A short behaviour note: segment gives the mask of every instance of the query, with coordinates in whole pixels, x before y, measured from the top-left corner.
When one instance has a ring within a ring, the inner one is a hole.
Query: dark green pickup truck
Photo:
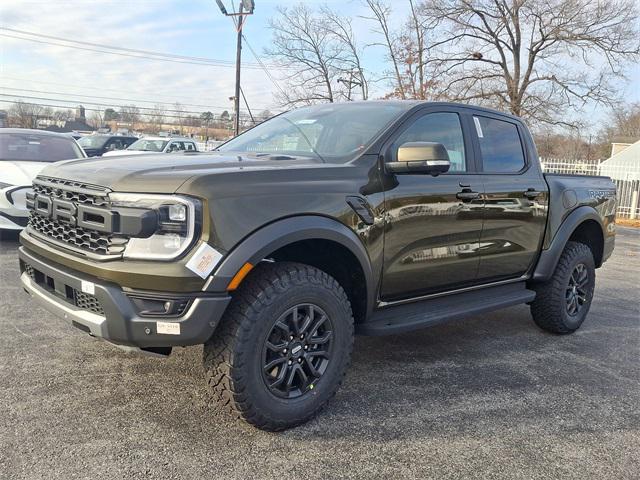
[[[533,319],[542,329],[559,334],[575,332],[586,317],[593,295],[596,269],[612,254],[615,232],[615,187],[609,178],[543,174],[530,133],[518,118],[486,109],[447,103],[385,101],[321,105],[292,111],[272,118],[208,153],[72,160],[48,166],[35,181],[27,200],[31,220],[21,236],[20,258],[23,288],[44,306],[89,334],[128,349],[168,355],[172,347],[203,344],[206,377],[217,398],[235,414],[261,429],[280,430],[307,421],[335,394],[350,362],[354,333],[377,335],[401,333],[453,319],[523,303],[530,304]]]

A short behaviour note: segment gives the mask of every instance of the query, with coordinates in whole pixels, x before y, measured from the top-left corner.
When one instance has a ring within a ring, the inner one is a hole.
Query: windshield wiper
[[[258,158],[266,157],[273,160],[293,160],[299,157],[293,156],[285,154],[264,152],[250,152],[245,155]]]
[[[280,118],[286,121],[296,128],[305,139],[310,147],[314,154],[318,156],[323,163],[326,163],[325,159],[314,149],[311,143],[308,138],[305,134],[304,131],[293,122],[287,118],[283,116],[281,116],[277,118]]]

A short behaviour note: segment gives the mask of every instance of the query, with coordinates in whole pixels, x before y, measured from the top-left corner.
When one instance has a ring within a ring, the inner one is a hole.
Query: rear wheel
[[[534,321],[541,328],[552,333],[563,334],[572,333],[580,327],[589,311],[594,292],[595,280],[595,264],[591,250],[585,244],[574,242],[568,242],[559,260],[553,275],[549,281],[534,285],[537,295],[531,306],[531,310]]]
[[[353,320],[350,304],[344,291],[335,279],[321,270],[302,264],[284,262],[260,264],[236,293],[214,337],[204,347],[204,364],[207,380],[217,400],[232,413],[259,428],[267,430],[280,430],[298,425],[312,418],[337,391],[349,363],[353,341]]]

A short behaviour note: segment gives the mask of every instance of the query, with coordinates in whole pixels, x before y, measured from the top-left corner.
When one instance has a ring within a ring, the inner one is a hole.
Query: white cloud
[[[68,99],[75,104],[87,104],[90,99],[79,95],[140,99],[169,104],[179,101],[185,104],[205,105],[210,108],[185,107],[197,111],[231,109],[232,105],[228,98],[233,95],[235,78],[233,68],[183,64],[100,53],[48,44],[32,42],[1,36],[2,59],[1,86],[50,92],[46,94],[22,92],[21,95]],[[44,2],[22,1],[3,2],[0,15],[1,25],[8,28],[105,45],[229,60],[234,60],[234,48],[220,47],[220,38],[232,45],[234,31],[230,22],[219,14],[213,2],[197,5],[198,9],[185,9],[183,1],[158,0],[125,2]],[[242,86],[254,110],[272,106],[272,87],[263,71],[246,68],[243,72]],[[92,101],[117,105],[136,102],[97,99]],[[64,43],[52,39],[31,37],[43,42]],[[0,31],[11,36],[27,36],[7,31]],[[5,94],[20,93],[15,90],[2,89]],[[77,94],[76,98],[60,94]],[[140,102],[139,106],[152,106]]]

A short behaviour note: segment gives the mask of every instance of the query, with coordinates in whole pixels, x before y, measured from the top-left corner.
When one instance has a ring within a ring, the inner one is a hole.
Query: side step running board
[[[356,333],[376,336],[402,333],[434,325],[447,321],[533,301],[535,297],[535,292],[526,288],[525,282],[491,287],[394,306],[385,307],[374,312],[370,319],[364,323],[356,325]]]

